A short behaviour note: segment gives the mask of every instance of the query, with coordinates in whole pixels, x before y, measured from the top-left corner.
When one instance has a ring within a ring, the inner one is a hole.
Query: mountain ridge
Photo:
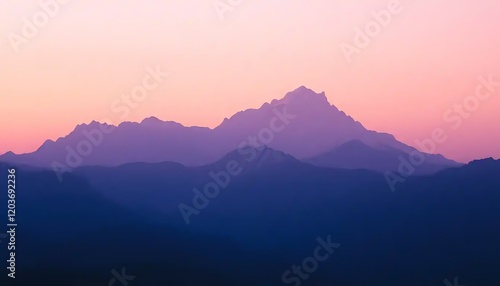
[[[153,116],[145,118],[140,122],[125,121],[116,126],[91,120],[90,124],[79,124],[69,134],[54,141],[46,140],[36,151],[17,155],[11,152],[0,156],[0,160],[50,168],[56,162],[72,168],[81,165],[92,165],[115,166],[133,162],[157,163],[167,161],[175,162],[188,166],[201,166],[214,162],[235,149],[249,145],[256,147],[264,145],[292,156],[300,160],[308,159],[323,154],[341,146],[347,142],[357,140],[374,149],[387,148],[396,149],[409,154],[416,149],[399,141],[391,134],[378,132],[366,129],[362,124],[340,110],[329,102],[324,92],[318,93],[304,86],[286,93],[284,97],[264,103],[260,108],[250,108],[236,113],[225,119],[215,128],[195,126],[185,126],[175,121],[165,121]],[[452,166],[457,163],[434,154],[430,160],[444,167]]]

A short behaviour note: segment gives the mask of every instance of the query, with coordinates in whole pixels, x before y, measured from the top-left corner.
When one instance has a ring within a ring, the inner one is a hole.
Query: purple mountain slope
[[[270,103],[265,103],[260,109],[251,109],[237,113],[229,119],[225,119],[223,123],[214,130],[218,138],[224,138],[224,142],[220,142],[220,146],[227,150],[239,145],[250,135],[259,137],[264,145],[282,151],[300,159],[312,157],[329,151],[349,141],[357,140],[377,149],[384,148],[392,148],[408,153],[416,149],[396,140],[393,135],[368,130],[361,124],[329,103],[324,93],[317,93],[303,86],[287,94],[280,100],[274,100]],[[277,132],[272,132],[272,136],[266,136],[266,129],[271,129],[272,122],[274,117],[278,117],[278,127],[285,127]],[[440,155],[433,156],[430,160],[440,164],[446,164],[451,162]],[[288,114],[285,125],[277,114],[283,116]],[[261,140],[271,137],[272,140]]]
[[[324,93],[317,93],[305,87],[301,87],[287,94],[282,99],[263,104],[260,108],[242,111],[223,121],[220,125],[213,129],[201,127],[186,127],[178,123],[162,121],[153,117],[145,119],[141,123],[125,122],[115,127],[93,121],[89,124],[78,125],[70,134],[55,141],[48,140],[39,149],[32,153],[17,155],[11,152],[0,156],[0,161],[25,164],[50,168],[54,163],[73,168],[83,165],[93,165],[114,166],[135,162],[145,162],[152,163],[168,161],[177,162],[187,166],[199,166],[208,164],[239,148],[265,145],[288,154],[299,159],[310,159],[317,156],[331,156],[326,154],[348,142],[355,140],[361,142],[375,152],[382,149],[393,150],[404,153],[410,153],[415,149],[396,140],[392,135],[368,130],[352,118],[329,103]],[[444,168],[458,164],[439,155],[428,155],[426,162]],[[343,158],[347,167],[352,166],[348,158]],[[334,163],[334,167],[343,167],[344,163],[340,164]],[[364,160],[358,157],[352,159]]]
[[[378,148],[371,147],[358,140],[352,140],[330,151],[302,161],[318,166],[335,168],[356,169],[367,169],[381,172],[390,171],[396,172],[400,166],[406,162],[406,166],[410,166],[415,169],[414,174],[420,175],[431,174],[443,169],[446,166],[458,166],[461,164],[456,164],[443,162],[444,158],[433,155],[421,153],[422,158],[411,158],[414,160],[422,160],[415,164],[410,164],[410,155],[404,151],[390,147]]]
[[[211,129],[196,127],[186,127],[174,122],[164,122],[154,118],[148,118],[139,123],[125,122],[115,127],[93,121],[89,124],[78,125],[68,136],[59,139],[55,142],[48,140],[36,151],[32,153],[19,155],[8,153],[0,157],[1,161],[11,161],[39,166],[50,166],[55,161],[71,167],[83,165],[96,165],[115,166],[133,162],[146,162],[150,163],[168,161],[178,162],[185,165],[194,165],[212,160],[205,155],[206,145],[206,138],[210,136]]]
[[[246,173],[258,170],[264,167],[271,167],[279,165],[295,166],[305,164],[292,156],[280,151],[268,147],[264,145],[258,148],[252,147],[244,147],[233,151],[225,155],[215,162],[202,167],[207,173],[214,170],[226,170],[228,166],[232,166],[232,169],[242,173]]]

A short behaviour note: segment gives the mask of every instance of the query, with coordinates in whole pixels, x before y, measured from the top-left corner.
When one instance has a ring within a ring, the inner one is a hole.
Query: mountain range
[[[383,175],[369,170],[353,170],[318,167],[302,162],[280,151],[264,148],[251,160],[235,151],[208,166],[192,167],[170,162],[154,163],[131,163],[119,166],[84,166],[67,175],[63,183],[57,180],[52,171],[0,163],[0,170],[16,167],[18,221],[23,225],[16,230],[19,285],[32,285],[39,281],[48,281],[55,286],[112,285],[112,269],[135,277],[127,285],[245,285],[298,285],[292,282],[295,275],[282,276],[285,270],[311,256],[319,238],[328,239],[341,246],[299,285],[373,285],[418,285],[441,286],[444,280],[459,277],[461,285],[498,285],[499,249],[500,194],[500,160],[487,159],[475,161],[460,167],[446,169],[431,175],[410,177],[394,194],[389,189]],[[226,161],[239,161],[243,170],[222,188],[199,213],[192,215],[190,224],[186,224],[179,210],[179,203],[191,204],[196,197],[195,187],[200,189],[213,179],[209,172],[223,170]],[[7,214],[7,204],[0,204],[0,211]],[[6,247],[1,247],[0,255],[8,255]]]
[[[0,157],[0,161],[42,167],[66,166],[70,169],[86,165],[117,166],[129,163],[142,162],[146,163],[175,162],[188,166],[201,166],[214,162],[229,153],[247,146],[253,147],[266,146],[283,152],[305,162],[319,166],[354,169],[367,169],[381,172],[397,170],[401,156],[406,158],[416,149],[397,140],[393,135],[368,130],[360,123],[329,103],[324,92],[317,93],[303,86],[286,94],[283,98],[263,104],[260,108],[241,111],[226,119],[218,126],[212,129],[204,127],[187,127],[173,121],[162,121],[155,117],[146,118],[141,122],[124,122],[115,127],[94,121],[89,124],[78,125],[71,133],[54,141],[48,140],[34,152],[23,154],[6,153]],[[437,154],[423,154],[426,158],[424,164],[417,169],[416,174],[427,174],[451,167],[456,167],[462,165]]]
[[[301,87],[280,98],[264,104],[259,108],[242,111],[224,120],[217,128],[189,127],[151,117],[139,123],[125,122],[117,126],[94,122],[77,126],[73,132],[55,141],[47,140],[36,152],[17,155],[11,152],[0,156],[0,171],[7,177],[7,169],[15,168],[15,197],[17,207],[16,260],[19,285],[49,284],[55,286],[118,285],[117,274],[126,273],[134,280],[121,281],[131,286],[172,285],[213,285],[270,286],[275,285],[440,286],[459,277],[461,285],[498,285],[500,223],[500,160],[486,159],[461,164],[437,154],[420,153],[425,159],[411,176],[400,177],[391,184],[387,179],[387,171],[399,172],[403,162],[416,154],[416,149],[397,140],[392,135],[369,130],[328,102],[326,95]],[[311,270],[306,264],[315,254],[318,241],[332,241],[338,248]],[[54,162],[71,170],[60,181],[54,175]],[[0,212],[6,213],[9,206],[5,195]],[[0,247],[0,256],[8,257],[8,248]]]

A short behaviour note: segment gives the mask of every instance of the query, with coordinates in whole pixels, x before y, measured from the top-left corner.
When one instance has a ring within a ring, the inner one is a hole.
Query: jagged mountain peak
[[[325,92],[318,93],[309,88],[301,86],[296,89],[292,91],[287,93],[281,100],[274,101],[271,103],[275,105],[278,104],[283,104],[296,105],[304,107],[319,106],[329,107],[331,106],[326,96]]]
[[[277,164],[301,164],[301,162],[292,156],[286,153],[269,147],[265,145],[259,146],[253,146],[247,145],[230,152],[209,166],[212,168],[217,168],[217,166],[226,166],[230,161],[237,162],[238,166],[243,168],[248,171],[249,170],[259,169],[263,167],[276,165]]]
[[[110,125],[93,121],[88,124],[80,124],[68,135],[59,139],[55,142],[46,142],[38,151],[20,156],[5,154],[1,159],[40,166],[50,166],[54,161],[78,165],[95,165],[114,166],[131,162],[145,162],[152,163],[166,161],[178,162],[187,166],[200,166],[214,162],[230,152],[239,148],[245,143],[258,142],[255,146],[266,145],[275,151],[266,151],[265,163],[284,157],[277,153],[281,151],[293,158],[306,159],[331,151],[348,142],[347,148],[353,144],[356,150],[371,148],[389,147],[409,153],[413,148],[398,141],[391,135],[368,130],[352,118],[329,103],[324,92],[318,93],[305,86],[301,86],[287,93],[283,97],[264,104],[260,108],[241,111],[226,119],[214,129],[206,127],[187,127],[172,121],[163,121],[154,116],[146,118],[140,122],[123,122],[117,126]],[[439,160],[447,163],[445,159]]]
[[[325,93],[324,92],[318,93],[311,89],[305,86],[300,86],[294,90],[287,93],[284,97],[286,99],[309,99],[317,97],[325,97]]]
[[[161,120],[158,118],[154,116],[150,116],[150,117],[145,118],[141,121],[141,125],[143,123],[162,123],[166,121]]]

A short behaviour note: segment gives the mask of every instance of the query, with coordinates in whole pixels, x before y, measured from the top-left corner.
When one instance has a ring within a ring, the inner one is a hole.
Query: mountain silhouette
[[[397,171],[402,162],[409,162],[409,154],[401,150],[386,146],[383,148],[377,148],[371,147],[358,140],[352,140],[330,151],[302,161],[318,166],[335,168],[358,169],[364,169],[373,170],[381,172],[390,171]],[[455,164],[438,155],[420,153],[425,157],[422,164],[415,167],[415,174],[421,175],[434,173],[445,168],[457,166],[461,164]]]
[[[398,156],[414,152],[414,148],[398,141],[390,134],[368,130],[361,124],[328,102],[324,92],[317,93],[303,86],[286,94],[283,98],[263,104],[260,108],[241,111],[226,119],[214,129],[203,127],[187,127],[173,121],[163,121],[155,117],[146,118],[141,122],[124,122],[115,127],[94,121],[89,124],[78,125],[70,134],[55,141],[48,140],[35,152],[17,155],[11,152],[0,156],[1,161],[44,167],[50,167],[57,162],[69,168],[85,165],[115,166],[136,162],[155,163],[167,161],[176,162],[188,166],[202,166],[216,161],[230,152],[247,146],[256,147],[267,146],[302,160],[323,166],[331,166],[341,168],[365,168],[380,171],[388,166],[393,170],[393,163]],[[428,167],[428,172],[460,165],[439,155],[427,155],[424,169]],[[350,142],[359,142],[363,145],[350,146]]]
[[[111,270],[126,266],[127,273],[136,276],[133,285],[283,285],[282,272],[312,255],[318,237],[342,244],[306,282],[315,285],[442,285],[445,278],[459,274],[465,285],[496,285],[500,281],[498,276],[500,200],[500,160],[487,159],[474,161],[461,167],[447,169],[428,176],[413,176],[399,186],[397,193],[391,192],[382,174],[373,171],[324,168],[297,161],[291,156],[269,148],[260,148],[261,154],[242,168],[250,170],[234,177],[187,226],[179,213],[178,203],[190,203],[194,197],[193,188],[200,188],[211,180],[208,170],[219,171],[224,162],[235,160],[243,164],[249,157],[233,151],[208,167],[187,167],[177,163],[131,163],[117,167],[87,166],[78,168],[61,183],[50,172],[15,166],[19,184],[17,204],[24,207],[18,218],[24,225],[18,229],[18,252],[20,280],[23,285],[31,285],[38,281],[50,281],[52,285],[69,285],[73,281],[84,279],[88,285],[109,284]],[[0,163],[0,168],[5,170],[13,165]],[[0,204],[0,211],[7,212],[7,204]],[[7,248],[1,248],[0,253],[7,255]]]

